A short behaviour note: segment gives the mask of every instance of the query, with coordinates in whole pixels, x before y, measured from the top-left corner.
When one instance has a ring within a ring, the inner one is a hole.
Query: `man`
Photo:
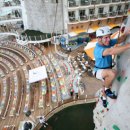
[[[28,130],[32,129],[32,123],[30,122],[25,122],[24,126],[24,130]]]
[[[122,43],[125,40],[128,33],[128,31],[121,36],[118,40],[116,39],[110,39],[111,33],[110,29],[107,26],[99,28],[96,32],[96,36],[98,41],[94,50],[95,61],[94,74],[95,75],[97,79],[99,79],[103,81],[104,85],[105,86],[104,91],[106,95],[107,96],[113,99],[116,99],[117,97],[111,90],[110,88],[114,79],[115,79],[116,75],[116,70],[112,69],[112,55],[115,55],[125,51],[125,50],[130,49],[130,44],[126,44],[121,46],[113,47],[116,44]],[[107,107],[106,97],[104,96],[102,98],[104,108],[105,107]]]
[[[45,117],[43,116],[42,115],[39,119],[39,122],[45,127],[49,124],[45,121]]]

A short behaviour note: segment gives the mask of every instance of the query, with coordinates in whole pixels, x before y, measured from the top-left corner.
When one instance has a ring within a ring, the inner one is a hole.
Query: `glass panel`
[[[98,11],[98,13],[103,13],[103,9],[105,8],[99,8]]]
[[[94,12],[94,9],[89,9],[89,13],[90,15],[94,14],[95,10]]]
[[[69,12],[68,16],[69,14],[69,20],[70,22],[75,21],[75,12],[73,11],[71,12]]]
[[[85,6],[90,4],[89,0],[81,0],[80,4],[82,5],[80,6]]]
[[[109,8],[109,12],[112,12],[113,10],[113,6],[110,6]]]

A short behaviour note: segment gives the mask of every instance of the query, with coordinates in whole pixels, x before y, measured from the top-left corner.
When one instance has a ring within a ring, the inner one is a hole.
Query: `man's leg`
[[[111,88],[112,83],[116,76],[116,70],[108,69],[99,69],[96,74],[96,78],[102,80],[104,84],[105,88],[104,87],[105,90],[104,91],[107,96],[113,99],[116,99],[117,97],[117,95],[116,97],[114,93],[112,93],[112,92],[110,88]],[[105,97],[103,96],[104,101],[105,99]]]
[[[104,84],[106,88],[110,88],[114,79],[115,79],[116,75],[116,70],[108,69],[104,69],[102,72],[102,77],[104,80]]]
[[[45,122],[43,122],[43,125],[46,129],[46,125]]]
[[[113,99],[116,99],[117,98],[114,93],[113,94],[111,90],[110,90],[112,83],[116,76],[116,70],[108,69],[104,69],[102,72],[102,77],[104,80],[105,92],[107,96]]]
[[[100,95],[101,97],[102,102],[104,107],[106,108],[107,106],[107,100],[105,92],[105,88],[103,88],[102,93],[102,95]],[[96,75],[95,75],[97,79],[102,80],[104,84],[104,80],[102,76],[103,69],[99,69],[96,73]]]

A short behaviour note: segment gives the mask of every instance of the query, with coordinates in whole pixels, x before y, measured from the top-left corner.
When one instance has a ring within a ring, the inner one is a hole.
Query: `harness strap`
[[[113,69],[111,68],[115,66],[105,67],[100,68],[102,67],[93,66],[96,68],[103,69]],[[94,74],[95,78],[96,76],[97,70]]]
[[[114,66],[106,67],[100,67],[94,66],[95,68],[104,69],[109,69],[110,67],[110,69]]]

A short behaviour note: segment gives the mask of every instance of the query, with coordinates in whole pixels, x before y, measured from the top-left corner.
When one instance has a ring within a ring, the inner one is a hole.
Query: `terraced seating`
[[[10,93],[5,94],[4,101],[3,100],[3,94],[1,98],[2,99],[2,103],[4,103],[4,106],[1,112],[1,115],[3,119],[5,118],[8,113],[8,116],[12,116],[11,118],[16,116],[20,114],[20,110],[22,110],[21,107],[24,101],[23,102],[24,96],[23,98],[24,94],[22,87],[19,91],[18,82],[18,76],[17,78],[16,72],[14,72],[12,73],[11,74],[13,78],[12,79],[12,83],[10,83],[14,86],[12,87],[13,86],[8,87],[11,88]],[[25,111],[31,109],[30,104],[32,101],[31,97],[31,93],[30,86],[28,82],[28,67],[23,66],[23,68],[22,66],[25,76],[26,87],[25,96],[25,105],[23,109]],[[12,59],[15,59],[20,63],[20,66],[22,62],[20,62],[18,60],[18,58],[21,58],[21,60],[24,59],[18,56],[16,56],[16,53],[13,53],[13,48],[9,49],[3,54],[11,55],[9,56],[14,58]],[[46,85],[42,86],[39,88],[43,90],[41,91],[40,91],[43,97],[43,99],[41,100],[39,100],[39,105],[38,103],[39,108],[43,108],[45,102],[44,101],[44,97],[43,92],[45,95],[45,86]],[[2,60],[1,64],[2,63],[10,66],[7,66],[11,68],[10,70],[14,70],[15,69],[12,64],[8,60],[3,57],[2,56]],[[31,66],[35,67],[38,67],[44,64],[43,63],[43,62],[39,57],[36,61],[36,58],[32,63],[34,64]],[[14,128],[10,126],[11,127],[2,127],[8,129],[9,129],[9,130]],[[8,100],[7,102],[6,97],[7,95]],[[4,109],[6,105],[6,109],[4,111]],[[6,49],[2,49],[0,50],[4,50]],[[13,88],[14,90],[11,89]],[[18,93],[21,92],[23,93]],[[10,50],[11,50],[12,50],[11,52]],[[34,62],[35,60],[35,64]],[[7,88],[6,86],[5,88]]]
[[[69,57],[68,56],[68,54],[61,52],[63,51],[58,51],[56,44],[55,47],[55,52],[59,55],[65,58]]]
[[[0,46],[5,46],[9,48],[14,48],[13,51],[14,51],[18,50],[25,59],[26,59],[27,56],[30,60],[32,60],[36,57],[36,53],[32,50],[27,47],[28,46],[23,46],[16,43],[17,42],[12,42],[9,41],[5,42],[0,42]],[[26,56],[25,57],[25,55],[26,55]],[[27,60],[26,61],[27,63]]]
[[[48,75],[50,79],[50,83],[51,93],[51,100],[54,104],[55,103],[58,101],[56,100],[61,101],[61,97],[57,95],[57,89],[55,83],[56,77],[55,79],[54,74],[52,66],[50,63],[49,59],[45,56],[41,59],[43,60],[45,65],[47,69]],[[49,87],[49,86],[48,85],[48,87]]]
[[[38,87],[40,87],[39,98],[38,106],[39,108],[43,108],[44,104],[44,96],[42,95],[45,95],[46,81],[44,80],[41,81],[41,86]],[[39,58],[32,61],[32,62],[35,68],[40,66],[44,64],[43,63],[41,59]],[[34,102],[33,100],[32,102]],[[34,100],[35,100],[35,99],[34,98]]]
[[[21,49],[23,52],[24,50],[24,53],[28,56],[30,60],[32,60],[36,57],[36,53],[32,50],[27,47],[28,46],[23,46],[16,43],[17,44],[14,44],[16,48]]]
[[[76,74],[73,81],[73,88],[75,93],[78,93],[79,89],[78,84],[78,79],[79,75],[77,74]]]
[[[3,127],[2,130],[15,130],[15,125],[7,125]]]
[[[56,89],[53,88],[53,97],[55,97],[54,99],[56,99],[55,95],[57,94],[55,93],[57,93],[59,100],[57,101],[60,101],[70,98],[68,91],[69,90],[65,87],[65,83],[63,75],[61,70],[60,69],[60,68],[57,61],[56,61],[52,55],[47,56],[50,57],[51,62],[53,65],[53,70],[49,72],[53,72],[52,73],[49,77],[50,77],[50,81],[52,82],[55,82],[53,84],[54,84]],[[56,71],[57,77],[56,79],[56,76],[54,81],[53,81],[54,77],[51,76],[54,76],[54,69]],[[56,86],[55,83],[56,82],[57,82]],[[47,67],[48,69],[48,66]],[[51,80],[52,78],[52,81]]]
[[[25,95],[24,88],[25,88],[24,85],[25,87],[24,81],[27,81],[25,79],[23,70],[21,70],[17,72],[17,76],[19,81],[20,81],[18,85],[18,97],[19,95],[18,99],[19,98],[17,103],[16,110],[15,112],[17,116],[19,115],[21,110],[22,110],[22,104],[24,104],[24,93]]]
[[[11,57],[4,54],[0,54],[0,56],[3,58],[1,58],[3,63],[7,65],[10,69],[12,71],[14,71],[15,68],[19,66],[18,65],[16,61]]]
[[[51,73],[49,75],[50,79],[51,91],[52,98],[51,96],[52,102],[53,102],[56,103],[54,102],[61,101],[61,97],[59,96],[58,96],[56,84],[54,75]]]
[[[19,64],[22,65],[24,64],[25,59],[22,58],[24,57],[20,57],[22,56],[18,53],[15,52],[17,51],[12,51],[12,49],[7,49],[4,48],[0,49],[0,51],[8,55],[9,55],[18,61]]]
[[[6,69],[5,66],[2,65],[0,61],[0,77],[3,78],[4,77],[6,73],[8,73],[7,67]]]
[[[65,68],[67,72],[73,74],[74,72],[74,70],[71,64],[66,61],[63,61],[62,64]]]
[[[0,76],[1,78],[5,76],[4,70],[0,68]],[[1,68],[1,64],[0,66]]]
[[[10,104],[8,105],[4,104],[4,106],[8,109],[2,110],[2,114],[3,120],[5,117],[9,118],[9,122],[5,123],[1,122],[3,123],[1,128],[4,128],[8,130],[13,129],[10,124],[16,124],[11,120],[15,119],[17,119],[13,121],[19,120],[15,123],[17,124],[14,128],[14,129],[18,130],[18,123],[20,120],[24,120],[25,116],[22,115],[24,114],[22,111],[32,110],[32,115],[36,116],[40,113],[44,113],[48,114],[48,111],[50,111],[57,107],[60,103],[67,99],[70,98],[70,94],[68,84],[68,83],[72,82],[70,81],[69,80],[75,78],[73,77],[74,73],[74,70],[70,63],[66,62],[60,62],[64,60],[65,59],[61,56],[57,55],[55,58],[55,54],[43,55],[44,53],[44,48],[41,48],[41,50],[37,49],[39,48],[34,48],[34,50],[32,53],[31,49],[25,49],[29,47],[24,47],[20,45],[12,44],[11,45],[7,44],[8,45],[2,45],[3,48],[11,48],[9,49],[5,49],[8,51],[3,54],[7,54],[16,59],[16,60],[19,64],[18,65],[19,68],[14,68],[15,71],[9,73],[9,76],[13,78],[9,79],[11,80],[11,84],[9,88],[11,88],[11,90],[7,90],[11,93],[8,93],[9,97],[8,98],[8,102],[5,98],[5,103]],[[40,81],[41,83],[37,88],[36,86],[34,90],[32,86],[31,88],[31,84],[29,84],[28,77],[29,77],[28,72],[29,70],[43,65],[45,65],[47,70],[48,75],[48,79]],[[65,75],[62,73],[61,66],[66,66],[69,73],[72,73],[69,75]],[[4,64],[8,64],[5,58],[3,58],[2,61]],[[21,73],[19,77],[18,75],[18,71]],[[2,100],[3,95],[0,97]],[[19,51],[19,55],[17,52],[15,51]],[[33,56],[27,56],[29,54]],[[35,94],[35,90],[38,92]],[[6,111],[4,110],[8,110],[8,114]],[[21,80],[22,83],[18,82]],[[19,58],[21,61],[17,60]],[[5,127],[7,126],[7,125],[11,127]]]
[[[3,77],[2,74],[4,75],[9,73],[10,70],[8,66],[1,61],[0,62],[0,68],[1,72],[0,70],[1,75],[0,73],[1,77]],[[2,60],[2,59],[1,58],[1,60]]]
[[[44,96],[46,95],[47,91],[47,87],[46,80],[42,80],[41,83],[40,89],[39,98],[38,106],[39,108],[43,108],[45,104],[45,101],[44,98],[45,100]]]
[[[53,65],[56,72],[57,76],[59,79],[58,78],[59,85],[60,85],[58,89],[60,89],[62,100],[64,100],[70,98],[68,91],[65,85],[64,78],[64,77],[61,70],[59,65],[55,58],[54,58],[52,54],[50,57],[51,62]]]
[[[24,65],[23,70],[25,75],[26,85],[26,91],[25,104],[23,112],[24,110],[25,112],[31,108],[29,108],[30,102],[30,87],[28,79],[28,71],[26,67]]]
[[[19,101],[19,104],[17,104],[17,108],[16,113],[17,117],[20,113],[20,111],[22,107],[23,97],[24,99],[24,93],[23,89],[24,89],[22,85],[21,92],[20,90],[21,94]]]
[[[5,119],[6,114],[7,116],[7,110],[8,112],[9,104],[11,99],[12,91],[8,88],[10,87],[6,87],[9,86],[10,82],[10,78],[6,78],[8,79],[3,79],[3,89],[1,103],[0,110],[0,114],[3,120],[4,119]]]
[[[20,49],[15,48],[15,46],[10,46],[10,45],[7,45],[5,44],[5,45],[2,44],[2,47],[1,48],[3,50],[3,53],[6,53],[5,50],[8,51],[7,54],[11,54],[12,56],[15,56],[17,59],[20,59],[20,62],[22,61],[22,62],[24,62],[24,63],[27,62],[28,59],[27,56]],[[18,58],[17,58],[18,57]],[[19,61],[19,60],[18,61]]]
[[[38,103],[35,101],[37,97],[38,96],[40,99],[40,95],[38,95],[35,94],[35,87],[32,86],[32,88],[30,83],[30,85],[30,99],[29,103],[30,101],[29,105],[30,103],[29,107],[31,111],[35,111],[33,110],[38,108],[37,107]],[[31,69],[41,66],[40,61],[39,59],[36,59],[32,61],[33,65],[33,67],[31,67],[27,66],[27,70],[29,71]],[[38,89],[40,89],[40,87],[38,84]]]
[[[42,49],[40,50],[41,49],[36,46],[34,46],[32,45],[37,55],[42,55],[42,51],[44,50],[44,47],[40,48]]]
[[[16,74],[16,72],[14,72],[13,74],[14,80],[13,78],[14,82],[13,80],[14,85],[14,89],[13,98],[12,96],[13,100],[11,106],[10,113],[9,111],[9,116],[14,116],[16,113],[17,104],[19,95],[18,94],[18,90],[19,92],[18,87],[18,78]]]
[[[46,106],[50,106],[52,102],[53,102],[51,98],[52,98],[52,94],[50,93],[51,91],[50,81],[49,78],[46,80],[47,91],[46,89],[45,100],[46,101],[44,101]],[[52,70],[50,63],[49,65],[49,60],[48,59],[44,54],[41,58],[42,61],[46,67],[46,69],[48,73],[48,78],[49,76],[49,73],[53,71]]]
[[[34,66],[35,67],[39,67],[43,64],[41,60],[42,59],[36,59],[38,60],[33,60],[32,62]]]

